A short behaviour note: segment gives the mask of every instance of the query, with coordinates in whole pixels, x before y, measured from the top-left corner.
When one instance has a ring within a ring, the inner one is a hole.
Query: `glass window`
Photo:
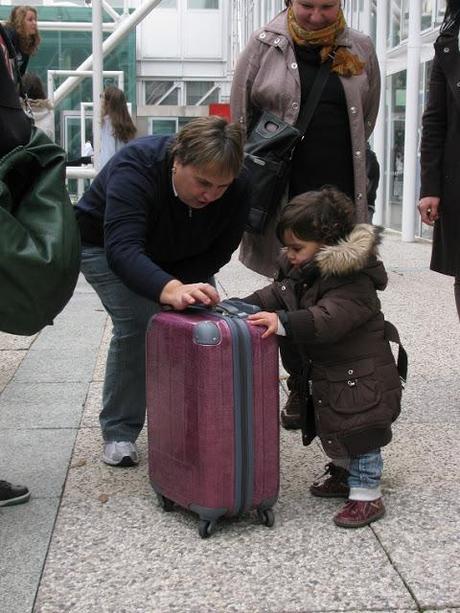
[[[188,8],[191,9],[218,9],[219,7],[219,0],[188,0]]]
[[[178,128],[178,122],[177,118],[169,119],[157,118],[159,119],[150,119],[150,134],[161,135],[171,135],[176,133]]]
[[[219,89],[217,88],[213,89],[216,85],[212,82],[194,81],[196,82],[186,82],[186,104],[189,105],[204,104],[216,103],[219,102]]]
[[[401,0],[393,0],[391,3],[391,7],[388,13],[389,22],[388,27],[388,43],[389,47],[394,47],[400,44],[401,38]]]
[[[422,6],[421,27],[422,31],[431,28],[433,23],[433,0],[422,0]]]
[[[437,0],[437,1],[436,24],[440,24],[443,20],[445,15],[446,7],[446,0]]]
[[[161,0],[157,8],[164,9],[176,9],[177,7],[177,0]]]
[[[391,85],[390,132],[389,137],[390,143],[388,164],[389,186],[389,191],[388,208],[385,222],[390,228],[401,230],[404,162],[404,140],[406,105],[406,71],[402,71],[394,75],[389,78]]]
[[[162,105],[179,105],[178,96],[179,90],[173,81],[145,81],[145,105],[152,105],[158,104]]]

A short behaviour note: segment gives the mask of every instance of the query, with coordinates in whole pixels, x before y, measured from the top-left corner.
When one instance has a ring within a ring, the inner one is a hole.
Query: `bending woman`
[[[458,77],[460,70],[459,34],[460,26],[460,0],[448,0],[445,18],[438,38],[435,43],[435,55],[431,74],[428,103],[422,119],[423,127],[421,145],[421,197],[418,207],[423,222],[434,227],[432,254],[430,268],[437,272],[455,277],[454,289],[458,315],[460,320],[460,210],[458,204],[460,188],[460,177],[458,171],[458,159],[460,136],[460,119]]]

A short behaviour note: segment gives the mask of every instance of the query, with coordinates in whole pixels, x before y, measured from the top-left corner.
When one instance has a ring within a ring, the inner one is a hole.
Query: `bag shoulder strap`
[[[309,95],[305,104],[301,110],[295,127],[300,131],[303,137],[307,130],[322,94],[325,86],[330,74],[330,68],[335,57],[336,51],[333,50],[326,61],[321,64],[314,81]]]
[[[398,344],[399,348],[398,350],[397,367],[399,375],[403,383],[405,383],[407,379],[408,365],[408,355],[401,342],[398,330],[391,322],[385,320],[384,327],[385,339],[391,342]]]

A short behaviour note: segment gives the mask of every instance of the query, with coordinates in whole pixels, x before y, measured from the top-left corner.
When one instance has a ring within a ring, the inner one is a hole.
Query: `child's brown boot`
[[[347,470],[331,462],[325,465],[325,472],[318,481],[314,482],[310,487],[310,493],[315,496],[319,497],[334,498],[348,498],[349,494],[348,478],[349,474]],[[328,477],[322,481],[323,477]]]
[[[289,394],[288,399],[285,406],[282,410],[280,416],[282,427],[287,430],[296,430],[301,429],[302,425],[301,421],[302,401],[301,396],[296,389],[292,389]]]

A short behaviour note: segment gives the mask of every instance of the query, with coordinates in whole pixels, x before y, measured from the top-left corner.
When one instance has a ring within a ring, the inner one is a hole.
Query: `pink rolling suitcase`
[[[148,441],[149,445],[149,471],[151,483],[163,508],[170,511],[175,503],[198,514],[200,519],[199,533],[204,539],[213,532],[218,518],[256,510],[261,522],[270,527],[274,522],[272,507],[277,500],[279,485],[279,421],[278,350],[276,336],[261,340],[264,328],[249,325],[245,320],[246,314],[241,312],[241,303],[237,300],[238,306],[228,303],[226,307],[231,313],[204,309],[182,313],[167,311],[155,315],[149,324],[146,343]]]

